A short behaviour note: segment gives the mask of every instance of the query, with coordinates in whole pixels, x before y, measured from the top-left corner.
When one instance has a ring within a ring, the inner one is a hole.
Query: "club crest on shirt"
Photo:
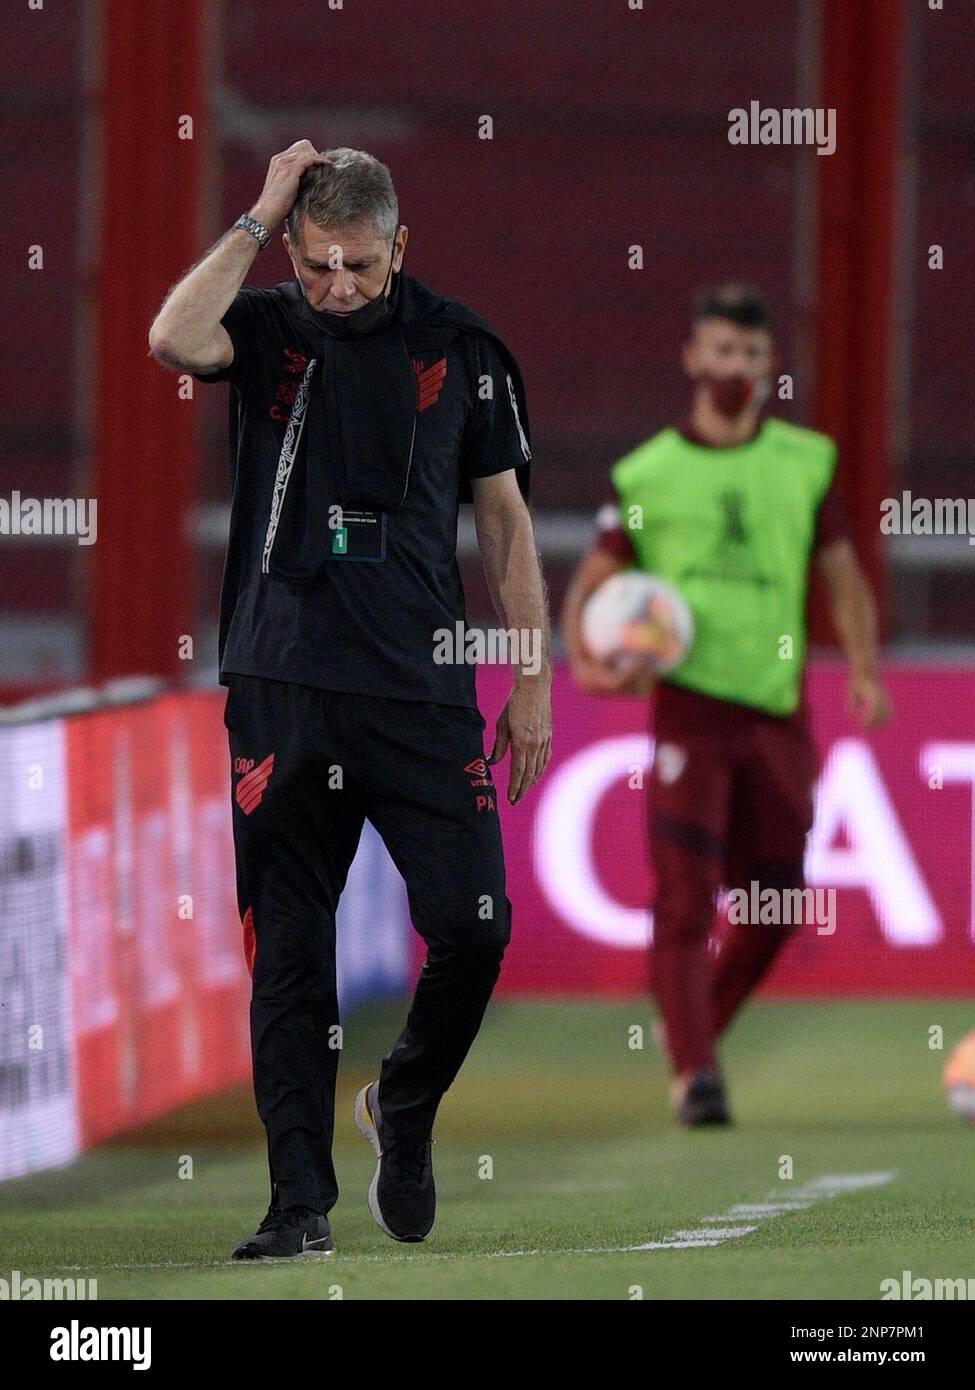
[[[432,406],[439,397],[447,372],[447,358],[443,357],[428,366],[416,359],[411,359],[417,382],[418,399],[417,409],[420,413]]]

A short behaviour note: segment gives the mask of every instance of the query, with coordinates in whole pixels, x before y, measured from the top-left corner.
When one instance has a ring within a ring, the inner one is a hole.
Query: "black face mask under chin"
[[[339,314],[313,309],[307,301],[300,279],[296,278],[300,290],[305,300],[306,310],[316,324],[334,338],[351,338],[363,336],[374,331],[389,321],[393,317],[398,297],[400,280],[398,274],[393,278],[392,268],[395,251],[395,241],[391,252],[389,268],[382,290],[377,296],[357,309],[345,314]],[[387,293],[392,278],[392,286]]]

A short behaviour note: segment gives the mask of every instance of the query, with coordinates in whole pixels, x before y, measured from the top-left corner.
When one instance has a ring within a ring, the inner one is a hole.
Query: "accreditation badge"
[[[332,560],[359,561],[383,561],[386,557],[386,534],[387,514],[383,511],[367,511],[341,508],[329,531],[328,558]]]

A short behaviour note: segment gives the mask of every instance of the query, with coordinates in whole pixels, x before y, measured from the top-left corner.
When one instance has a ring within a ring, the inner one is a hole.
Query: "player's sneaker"
[[[433,1228],[436,1209],[436,1195],[432,1169],[431,1147],[433,1141],[429,1135],[412,1135],[394,1132],[391,1126],[383,1122],[378,1103],[378,1081],[361,1088],[355,1103],[355,1119],[357,1126],[377,1156],[377,1167],[369,1191],[368,1199],[370,1211],[380,1228],[393,1239],[404,1242],[423,1241]]]
[[[726,1125],[731,1123],[724,1084],[719,1074],[712,1071],[700,1071],[692,1076],[677,1109],[678,1118],[683,1125],[690,1127],[709,1125]]]
[[[238,1246],[233,1253],[233,1260],[301,1258],[321,1258],[334,1253],[329,1223],[325,1216],[306,1207],[296,1206],[281,1209],[272,1203],[256,1234]]]

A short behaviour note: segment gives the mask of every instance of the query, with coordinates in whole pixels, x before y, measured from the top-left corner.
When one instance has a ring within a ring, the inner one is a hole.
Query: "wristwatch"
[[[271,234],[265,226],[247,214],[241,214],[233,225],[233,229],[243,229],[255,237],[259,244],[262,251],[269,243]]]

